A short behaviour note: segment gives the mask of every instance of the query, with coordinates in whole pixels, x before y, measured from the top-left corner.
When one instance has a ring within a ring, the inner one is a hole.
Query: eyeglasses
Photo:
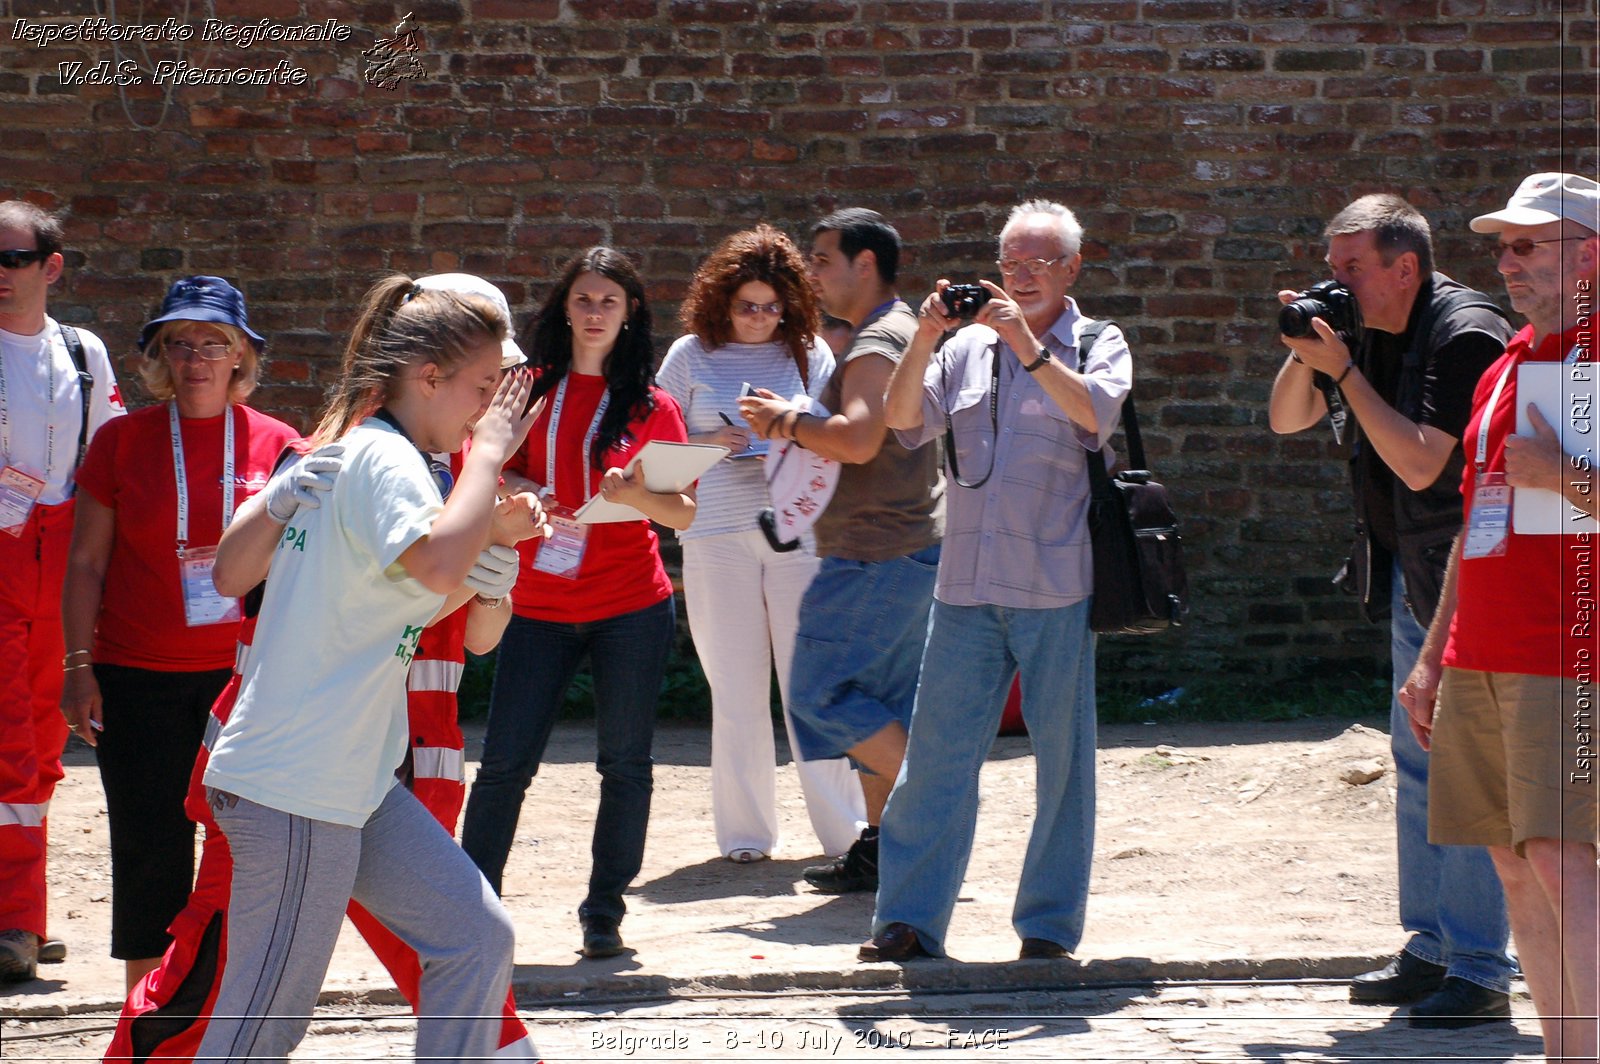
[[[228,356],[231,350],[231,344],[216,342],[208,342],[198,345],[182,340],[165,340],[162,345],[163,351],[169,359],[187,362],[198,358],[208,361],[218,361]]]
[[[1508,250],[1518,258],[1525,258],[1531,254],[1536,246],[1577,240],[1589,239],[1585,237],[1569,236],[1544,240],[1535,240],[1524,238],[1508,243],[1500,242],[1492,246],[1490,250],[1493,259],[1498,262]]]
[[[41,262],[47,259],[50,253],[42,250],[19,249],[0,250],[0,266],[8,270],[14,270],[37,262]]]
[[[1069,258],[1066,254],[1049,259],[1039,258],[1021,259],[1007,259],[997,260],[995,264],[1003,276],[1011,276],[1017,273],[1019,269],[1025,267],[1030,275],[1039,275],[1055,265]]]
[[[783,311],[783,302],[759,303],[742,300],[735,300],[732,304],[732,312],[741,316],[750,317],[764,314],[770,316],[780,316]]]

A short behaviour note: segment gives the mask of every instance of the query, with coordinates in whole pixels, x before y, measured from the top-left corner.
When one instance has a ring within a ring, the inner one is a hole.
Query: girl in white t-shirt
[[[339,443],[339,473],[321,503],[300,501],[316,454],[281,473],[240,511],[220,545],[213,578],[221,594],[241,594],[271,572],[234,710],[217,739],[204,779],[214,816],[227,836],[235,866],[229,912],[227,964],[213,1016],[196,1061],[284,1060],[304,1035],[349,899],[357,900],[420,954],[418,1058],[475,1060],[492,1056],[512,962],[513,934],[508,916],[475,867],[395,775],[408,741],[404,681],[418,638],[431,619],[451,613],[474,593],[468,577],[487,544],[500,466],[527,434],[529,379],[524,370],[501,376],[513,351],[503,297],[480,279],[456,275],[453,289],[391,276],[369,292],[345,353],[342,380],[313,438],[317,444]],[[424,452],[460,450],[469,435],[473,446],[445,501]]]

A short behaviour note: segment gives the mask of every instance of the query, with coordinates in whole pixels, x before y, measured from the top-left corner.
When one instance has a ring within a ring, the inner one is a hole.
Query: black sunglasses
[[[9,270],[14,270],[37,262],[41,262],[48,258],[50,253],[42,250],[16,249],[0,250],[0,267]]]

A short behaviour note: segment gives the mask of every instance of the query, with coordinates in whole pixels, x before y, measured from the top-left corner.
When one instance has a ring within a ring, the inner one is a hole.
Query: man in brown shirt
[[[916,329],[916,316],[894,290],[901,241],[896,231],[876,211],[855,208],[838,211],[816,224],[811,253],[811,276],[827,312],[851,323],[855,334],[820,398],[826,415],[802,413],[780,398],[741,399],[741,412],[758,434],[788,439],[843,464],[838,488],[815,529],[821,564],[802,601],[791,675],[790,708],[799,755],[804,761],[848,755],[861,771],[869,825],[845,856],[805,870],[804,878],[821,892],[840,893],[877,888],[877,831],[883,807],[901,765],[919,673],[943,530],[943,480],[936,447],[907,451],[884,426],[883,398],[889,378]]]

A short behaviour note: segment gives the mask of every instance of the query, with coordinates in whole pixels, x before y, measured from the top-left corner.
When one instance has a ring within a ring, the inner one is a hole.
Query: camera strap
[[[992,474],[999,444],[998,437],[998,409],[999,339],[989,349],[991,376],[988,397],[992,446],[988,468],[980,480],[969,483],[962,479],[959,467],[951,414],[948,408],[949,382],[947,374],[944,380],[944,390],[946,397],[944,416],[945,424],[945,451],[953,482],[964,488],[975,489],[985,484]]]

